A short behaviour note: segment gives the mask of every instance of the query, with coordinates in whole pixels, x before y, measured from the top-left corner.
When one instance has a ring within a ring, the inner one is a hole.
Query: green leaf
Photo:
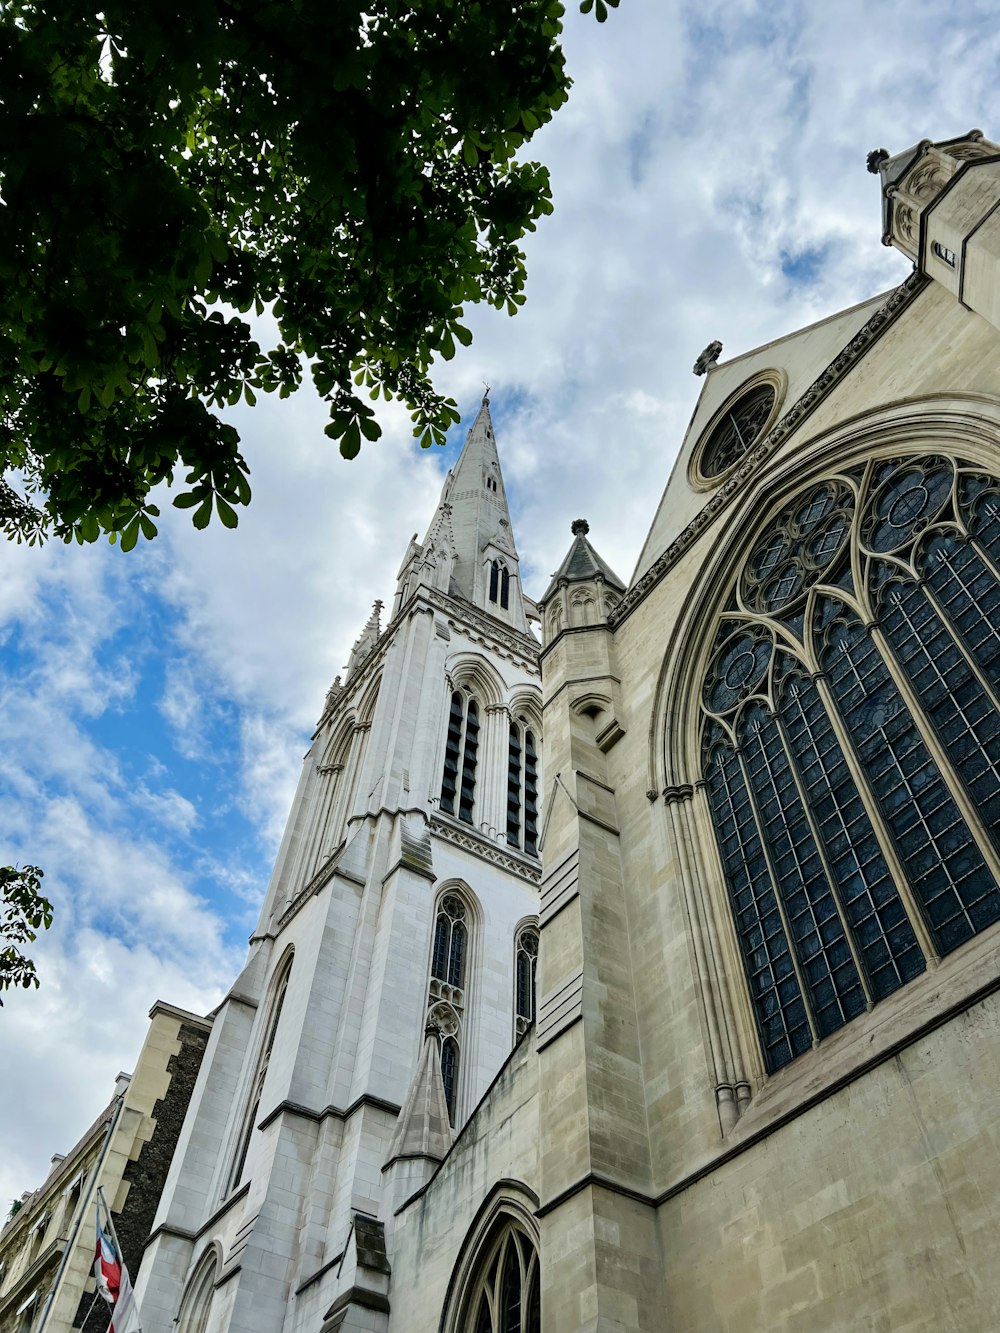
[[[195,528],[202,530],[207,527],[211,519],[212,507],[211,497],[207,497],[201,504],[192,517],[192,521]]]
[[[347,459],[353,459],[360,452],[360,429],[357,421],[353,421],[346,429],[340,442],[340,454]]]
[[[237,513],[227,501],[217,494],[216,497],[216,506],[220,519],[225,527],[229,529],[233,529],[237,527],[239,521]]]

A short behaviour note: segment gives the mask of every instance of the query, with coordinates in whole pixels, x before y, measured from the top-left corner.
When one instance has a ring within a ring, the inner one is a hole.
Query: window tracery
[[[777,398],[777,390],[774,383],[767,381],[751,385],[723,409],[711,427],[700,452],[698,470],[705,479],[713,480],[723,475],[740,460],[760,436],[772,417]]]
[[[480,1274],[473,1284],[467,1306],[470,1315],[463,1325],[471,1333],[540,1333],[540,1282],[537,1250],[531,1238],[516,1224],[510,1223],[502,1231],[488,1252]]]
[[[428,1002],[427,1025],[437,1030],[443,1084],[451,1123],[455,1123],[458,1107],[460,1084],[461,1041],[467,989],[467,973],[470,937],[470,913],[465,903],[457,893],[449,892],[442,897],[437,909],[432,949]]]
[[[515,992],[514,997],[515,1019],[515,1041],[534,1022],[536,1014],[536,986],[539,933],[535,924],[522,926],[515,938]]]
[[[749,553],[720,624],[702,691],[702,764],[715,836],[766,1066],[774,1071],[924,970],[927,955],[944,955],[1000,917],[1000,481],[961,460],[927,455],[878,461],[809,486],[774,518]]]

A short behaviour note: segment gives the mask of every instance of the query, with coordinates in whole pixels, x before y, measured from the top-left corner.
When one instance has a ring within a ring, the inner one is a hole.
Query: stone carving
[[[756,470],[776,451],[791,432],[799,427],[831,390],[893,323],[930,280],[916,270],[898,287],[813,383],[779,419],[761,442],[721,486],[703,508],[646,572],[629,590],[607,618],[614,629],[649,595],[662,578],[741,490]]]
[[[946,183],[947,178],[939,163],[934,160],[917,167],[908,179],[904,187],[907,193],[917,200],[925,200],[935,196]]]
[[[894,213],[894,226],[901,239],[915,245],[917,238],[917,227],[914,212],[907,204],[899,203],[896,207]]]
[[[882,164],[889,160],[889,152],[884,148],[879,148],[869,152],[866,160],[868,172],[875,175],[879,174]]]
[[[510,854],[486,839],[478,836],[473,831],[466,832],[455,827],[447,820],[431,816],[431,831],[447,841],[511,872],[532,883],[539,884],[541,877],[541,868],[527,863],[523,860]]]
[[[723,349],[722,341],[714,340],[699,355],[693,367],[693,372],[697,377],[706,374],[707,370],[716,364]]]

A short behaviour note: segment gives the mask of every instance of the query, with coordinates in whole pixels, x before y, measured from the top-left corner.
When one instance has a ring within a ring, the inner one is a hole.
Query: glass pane
[[[447,982],[447,967],[450,933],[450,921],[445,913],[439,913],[436,924],[432,961],[432,977]]]
[[[774,1071],[811,1046],[812,1038],[749,797],[736,753],[723,739],[722,729],[711,723],[707,734],[709,754],[706,776],[709,801],[746,974],[768,1069]]]
[[[812,1007],[819,1037],[827,1035],[864,1010],[866,998],[775,720],[762,707],[754,705],[744,717],[739,734],[749,780],[758,807],[762,829]]]
[[[502,1278],[500,1307],[501,1311],[501,1333],[522,1333],[521,1324],[521,1272],[517,1249],[512,1234],[508,1240]]]
[[[925,962],[844,755],[816,687],[807,673],[792,662],[782,663],[779,712],[817,831],[851,928],[873,996],[880,999],[925,969]]]
[[[831,689],[869,783],[906,870],[909,881],[926,914],[928,924],[942,953],[952,950],[979,930],[968,909],[981,903],[984,895],[996,896],[996,886],[963,819],[910,717],[869,632],[853,612],[840,605],[826,632],[821,658]]]
[[[464,984],[464,965],[466,934],[465,926],[459,921],[455,921],[452,925],[447,981],[449,985],[461,988]]]
[[[450,1036],[443,1041],[441,1051],[441,1061],[442,1077],[448,1109],[450,1122],[454,1125],[455,1117],[455,1107],[458,1064],[458,1046]]]
[[[475,1333],[493,1333],[493,1328],[487,1295],[484,1291],[481,1297],[478,1313],[475,1325]]]

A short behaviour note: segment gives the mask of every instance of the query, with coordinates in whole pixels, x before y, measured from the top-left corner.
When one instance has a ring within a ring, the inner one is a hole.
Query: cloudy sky
[[[116,548],[0,548],[0,860],[41,863],[58,917],[36,950],[42,989],[8,996],[0,1016],[0,1206],[41,1182],[51,1153],[67,1150],[110,1096],[116,1071],[132,1068],[154,999],[208,1011],[239,968],[323,692],[344,663],[375,596],[388,600],[407,539],[428,522],[443,476],[488,382],[527,589],[538,595],[569,544],[571,519],[587,516],[597,549],[628,578],[699,390],[690,366],[708,341],[722,339],[724,359],[892,286],[907,275],[905,259],[880,245],[878,182],[864,171],[867,150],[953,136],[977,125],[996,138],[1000,35],[993,3],[934,0],[697,0],[625,0],[603,28],[571,11],[565,41],[575,88],[570,102],[532,146],[552,170],[556,212],[529,241],[528,306],[513,320],[490,310],[471,314],[476,340],[439,374],[467,416],[448,451],[420,452],[399,416],[383,416],[384,439],[348,464],[323,437],[323,411],[307,394],[238,413],[256,498],[237,530],[197,533],[173,510],[158,539],[124,557]]]

